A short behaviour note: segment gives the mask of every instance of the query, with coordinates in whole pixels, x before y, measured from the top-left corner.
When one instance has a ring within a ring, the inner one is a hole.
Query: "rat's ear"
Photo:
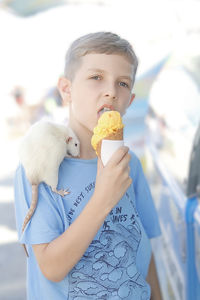
[[[68,78],[64,77],[60,77],[57,84],[57,87],[59,91],[62,98],[63,104],[65,105],[71,101],[71,82]]]
[[[66,140],[67,145],[72,139],[72,137],[68,137]]]

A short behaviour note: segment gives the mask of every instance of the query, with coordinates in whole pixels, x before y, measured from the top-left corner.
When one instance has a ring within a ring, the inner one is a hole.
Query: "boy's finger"
[[[97,172],[101,170],[101,168],[102,170],[104,166],[100,157],[98,155],[97,166]]]
[[[108,162],[107,165],[115,165],[119,163],[120,163],[120,162],[127,153],[129,150],[130,149],[126,146],[121,146],[120,148],[116,150],[116,151],[112,156]]]

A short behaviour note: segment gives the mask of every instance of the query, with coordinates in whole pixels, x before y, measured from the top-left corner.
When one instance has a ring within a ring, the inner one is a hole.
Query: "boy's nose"
[[[112,100],[116,100],[117,99],[117,95],[116,88],[114,86],[111,86],[107,87],[107,88],[104,94],[105,97],[111,99]]]
[[[108,98],[112,100],[116,100],[117,98],[117,96],[110,93],[108,93],[104,95],[106,96],[104,97]]]

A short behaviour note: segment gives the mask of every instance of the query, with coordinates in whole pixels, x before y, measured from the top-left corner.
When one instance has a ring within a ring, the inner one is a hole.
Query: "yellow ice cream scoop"
[[[122,123],[122,119],[120,113],[116,111],[105,111],[101,116],[98,121],[98,125],[94,128],[93,133],[94,133],[91,140],[91,143],[98,156],[100,156],[101,148],[101,143],[103,139],[110,140],[123,140],[123,132],[124,124]]]

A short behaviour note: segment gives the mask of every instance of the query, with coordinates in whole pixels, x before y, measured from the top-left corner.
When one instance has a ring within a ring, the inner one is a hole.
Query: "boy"
[[[19,242],[26,244],[29,252],[28,265],[28,299],[38,300],[87,299],[107,299],[111,300],[123,299],[134,300],[141,299],[145,300],[150,299],[150,287],[145,279],[147,275],[151,254],[149,238],[159,235],[160,230],[156,213],[147,183],[144,177],[140,163],[134,154],[126,147],[122,147],[114,153],[107,165],[103,167],[101,159],[97,158],[94,150],[91,145],[91,137],[103,107],[108,107],[112,110],[118,110],[123,116],[128,107],[132,102],[135,95],[131,93],[134,82],[137,65],[137,59],[130,44],[115,34],[107,32],[99,32],[86,35],[75,41],[67,51],[64,77],[59,78],[58,87],[63,100],[69,102],[69,124],[79,138],[81,146],[80,159],[74,158],[65,158],[60,167],[58,189],[70,188],[70,194],[63,197],[53,193],[45,183],[40,184],[37,209]],[[17,227],[20,236],[22,223],[30,204],[31,192],[23,167],[19,166],[16,173],[15,182],[15,194]],[[149,270],[149,281],[152,287],[152,294],[156,300],[161,299],[160,296],[154,263],[152,258]]]

